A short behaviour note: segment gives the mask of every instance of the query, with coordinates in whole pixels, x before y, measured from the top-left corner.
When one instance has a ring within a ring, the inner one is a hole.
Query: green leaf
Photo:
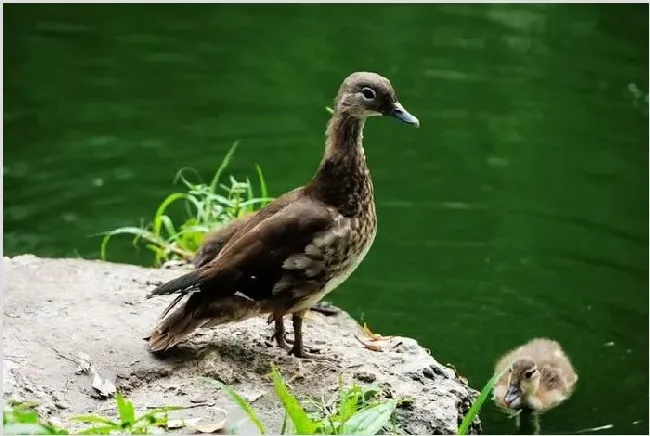
[[[132,402],[126,399],[118,392],[115,397],[116,398],[117,408],[122,425],[126,424],[130,425],[134,423],[135,419],[135,411]]]
[[[238,141],[235,141],[221,163],[210,184],[210,190],[215,193],[220,178],[223,171],[229,164],[233,156],[238,145]]]
[[[276,366],[271,362],[272,370],[272,377],[276,393],[279,397],[286,411],[294,426],[295,430],[298,434],[315,434],[316,424],[308,415],[294,396],[288,391],[284,382]]]
[[[115,426],[119,426],[119,424],[104,417],[99,416],[97,415],[90,414],[86,415],[79,415],[71,417],[70,420],[88,424],[93,424],[98,423],[110,425]]]
[[[94,425],[86,429],[77,433],[81,435],[92,435],[103,434],[101,435],[109,434],[113,431],[120,431],[120,427],[113,425],[108,425],[96,426]]]
[[[339,385],[339,400],[338,417],[341,422],[346,422],[359,408],[359,404],[362,394],[362,389],[356,385],[349,389],[344,389]]]
[[[184,193],[173,193],[168,195],[162,203],[158,207],[154,216],[153,229],[154,234],[159,235],[161,230],[162,224],[162,218],[167,208],[174,202],[181,199],[185,199],[189,196]]]
[[[58,434],[57,432],[52,430],[47,427],[40,424],[26,423],[13,423],[4,425],[3,426],[3,434],[10,435],[43,435]]]
[[[482,389],[479,397],[475,400],[467,414],[464,418],[459,427],[457,433],[459,435],[466,435],[472,422],[473,422],[476,416],[479,412],[483,404],[496,383],[500,378],[508,369],[508,367],[501,372],[494,374]]]
[[[13,415],[14,421],[18,423],[27,424],[38,424],[40,420],[38,413],[34,410],[27,408],[14,408]]]
[[[260,190],[260,196],[264,199],[268,199],[268,191],[266,183],[260,166],[256,164],[257,165],[255,165],[259,180]]]
[[[233,389],[229,386],[224,384],[217,380],[205,377],[201,377],[206,381],[212,384],[217,386],[228,394],[233,400],[246,414],[251,421],[259,430],[262,435],[266,434],[264,426],[248,402],[243,398]]]
[[[287,411],[285,410],[284,412],[282,425],[280,431],[280,435],[285,435],[287,428]]]
[[[362,410],[356,413],[347,421],[341,427],[340,434],[352,434],[375,435],[389,422],[392,414],[395,410],[397,403],[394,399]]]

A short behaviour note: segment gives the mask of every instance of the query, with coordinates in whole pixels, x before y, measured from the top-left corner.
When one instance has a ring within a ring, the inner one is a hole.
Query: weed
[[[479,412],[488,396],[491,392],[494,386],[499,379],[507,370],[507,367],[504,371],[494,374],[482,389],[478,398],[473,403],[471,407],[458,429],[457,434],[460,435],[466,435],[472,423]]]
[[[137,417],[133,403],[117,393],[115,398],[118,415],[116,420],[93,414],[75,416],[70,420],[89,425],[75,434],[85,435],[92,434],[106,435],[118,433],[123,434],[150,434],[151,427],[163,427],[167,425],[168,418],[167,413],[173,410],[181,410],[185,407],[165,407],[151,410]],[[51,424],[42,422],[40,417],[34,408],[35,403],[17,403],[5,404],[3,414],[3,428],[4,434],[10,434],[23,435],[27,434],[50,435],[59,435],[70,434],[67,430]]]
[[[253,213],[268,204],[272,199],[268,197],[267,187],[260,167],[256,165],[259,187],[259,197],[255,194],[252,183],[247,179],[243,182],[229,176],[229,185],[221,182],[223,172],[229,165],[237,146],[235,142],[224,158],[210,182],[192,181],[185,176],[189,168],[183,168],[177,174],[173,182],[181,181],[187,192],[175,192],[168,195],[158,207],[152,220],[145,225],[123,227],[102,233],[101,254],[102,260],[106,260],[106,247],[114,235],[128,234],[134,236],[133,242],[136,247],[139,242],[144,241],[146,247],[154,253],[154,263],[158,266],[170,260],[189,260],[200,245],[206,233],[219,227],[234,219]],[[184,205],[185,217],[180,223],[173,220],[170,215],[169,207],[180,201]]]
[[[36,404],[32,403],[26,403],[7,401],[5,400],[3,411],[3,433],[21,435],[25,434],[36,435],[53,435],[68,434],[67,431],[51,424],[41,422],[40,417],[35,409]]]
[[[282,404],[285,414],[280,434],[287,434],[287,419],[293,424],[294,434],[363,434],[372,435],[376,434],[383,428],[388,425],[399,401],[392,399],[377,399],[378,389],[365,389],[354,385],[349,388],[339,387],[337,401],[327,404],[323,402],[316,413],[309,414],[303,406],[289,390],[276,366],[272,364],[272,378],[275,392]],[[224,390],[244,411],[248,417],[258,428],[262,434],[266,434],[266,429],[259,418],[249,404],[230,387],[218,381],[211,379],[206,380]]]

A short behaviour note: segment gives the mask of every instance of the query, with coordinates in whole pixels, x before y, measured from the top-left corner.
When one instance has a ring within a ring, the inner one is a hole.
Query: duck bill
[[[408,124],[414,125],[415,127],[419,127],[420,124],[418,118],[408,112],[399,102],[394,102],[392,109],[389,113],[389,115],[402,121]]]
[[[507,390],[504,399],[504,403],[509,407],[514,408],[518,408],[520,403],[521,396],[521,392],[517,386],[510,385]]]

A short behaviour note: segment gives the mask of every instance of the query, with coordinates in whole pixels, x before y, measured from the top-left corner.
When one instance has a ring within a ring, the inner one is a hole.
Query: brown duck
[[[147,297],[179,293],[164,311],[158,324],[149,337],[149,347],[154,353],[174,346],[195,329],[215,326],[265,314],[275,323],[274,337],[278,344],[297,357],[314,357],[305,352],[302,337],[302,321],[306,311],[349,277],[364,258],[375,239],[377,223],[373,187],[362,144],[365,119],[370,116],[388,115],[419,127],[419,121],[398,102],[391,84],[386,78],[370,72],[356,72],[345,79],[339,89],[335,102],[334,112],[327,126],[325,152],[317,172],[308,184],[282,195],[256,213],[234,221],[209,236],[195,259],[196,269],[156,288]],[[287,344],[283,319],[285,314],[292,314],[294,333],[293,348]],[[188,299],[176,307],[188,293]]]

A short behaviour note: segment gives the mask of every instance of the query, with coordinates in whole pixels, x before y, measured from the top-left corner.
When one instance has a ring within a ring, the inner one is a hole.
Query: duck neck
[[[363,134],[364,120],[342,113],[335,113],[329,121],[326,132],[327,138],[325,152],[319,168],[310,185],[310,189],[324,202],[338,208],[341,213],[347,216],[359,216],[364,213],[373,202],[373,187],[366,161],[363,146]]]

